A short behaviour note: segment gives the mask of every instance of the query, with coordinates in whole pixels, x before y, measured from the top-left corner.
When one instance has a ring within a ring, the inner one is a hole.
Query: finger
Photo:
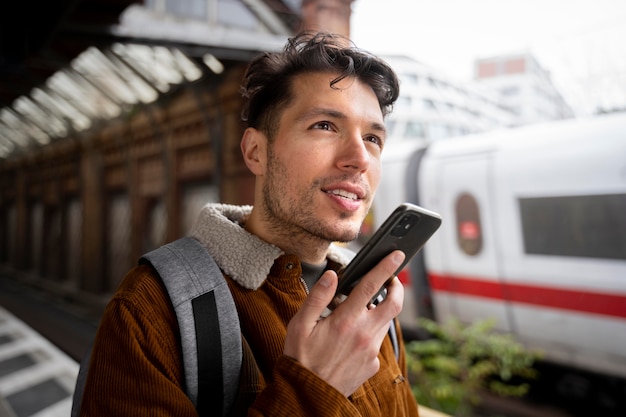
[[[377,305],[378,312],[383,316],[383,319],[392,318],[396,317],[401,312],[404,299],[404,287],[397,277],[394,277],[386,287],[387,291],[385,299]]]
[[[394,277],[387,287],[387,294],[384,300],[374,308],[370,309],[367,313],[367,323],[372,330],[373,337],[379,348],[388,332],[393,319],[401,312],[404,296],[404,289],[398,278]]]
[[[336,272],[328,269],[320,278],[317,282],[311,289],[301,308],[296,314],[294,318],[298,317],[297,321],[303,323],[308,327],[314,327],[322,314],[334,296],[337,286],[338,279]]]
[[[405,257],[405,254],[399,250],[395,250],[384,258],[369,272],[364,276],[357,286],[353,289],[348,298],[343,304],[349,303],[354,308],[361,309],[369,305],[372,297],[378,293],[383,285],[393,276]]]

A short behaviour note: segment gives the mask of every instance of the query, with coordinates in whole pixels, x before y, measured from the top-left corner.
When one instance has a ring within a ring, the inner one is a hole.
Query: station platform
[[[6,309],[0,306],[0,417],[69,417],[71,409],[72,396],[79,367],[78,363]]]

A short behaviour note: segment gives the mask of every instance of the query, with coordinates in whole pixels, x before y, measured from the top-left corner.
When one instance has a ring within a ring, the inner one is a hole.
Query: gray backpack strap
[[[200,416],[215,415],[227,416],[232,408],[237,394],[242,360],[242,344],[238,314],[230,291],[221,271],[204,247],[193,238],[186,237],[163,246],[143,256],[140,260],[141,264],[150,263],[158,273],[166,288],[177,317],[180,330],[186,389],[186,393],[196,407]],[[82,360],[73,397],[71,416],[78,417],[91,355],[91,346]]]
[[[185,237],[161,247],[143,256],[139,263],[149,263],[156,269],[164,283],[175,311],[180,329],[187,395],[195,405],[199,415],[221,415],[226,416],[234,403],[238,388],[242,357],[240,326],[237,311],[229,289],[221,271],[204,247],[196,240],[190,237]]]

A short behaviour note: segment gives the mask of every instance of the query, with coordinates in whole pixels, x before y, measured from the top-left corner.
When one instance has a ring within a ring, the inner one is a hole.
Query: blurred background
[[[126,273],[143,253],[186,234],[202,206],[209,202],[251,204],[254,180],[239,156],[241,132],[239,82],[249,60],[260,52],[280,50],[288,38],[302,29],[330,31],[350,37],[357,46],[382,56],[396,69],[401,80],[401,95],[387,124],[390,135],[384,154],[384,179],[359,241],[361,245],[398,202],[410,201],[441,213],[445,224],[401,277],[407,289],[402,322],[408,338],[420,338],[418,316],[439,321],[455,316],[468,324],[484,318],[495,318],[497,330],[513,334],[528,347],[545,351],[545,375],[530,398],[503,403],[492,399],[492,415],[625,415],[626,403],[626,167],[626,3],[618,0],[537,1],[453,0],[67,0],[55,2],[35,1],[3,5],[0,29],[0,306],[8,318],[0,321],[0,415],[44,415],[52,409],[65,416],[75,377],[75,365],[92,339],[104,306]],[[63,368],[41,365],[65,356]],[[26,326],[23,332],[9,323],[16,319]],[[23,342],[41,336],[41,342]]]
[[[351,32],[357,45],[374,51],[407,55],[437,69],[442,73],[458,81],[468,82],[478,76],[476,61],[493,57],[527,53],[532,55],[546,72],[567,103],[578,116],[616,109],[624,108],[626,100],[626,59],[623,54],[626,35],[626,5],[618,0],[542,1],[538,0],[518,1],[475,0],[470,2],[457,0],[423,1],[388,0],[382,8],[376,0],[358,0],[354,2]]]

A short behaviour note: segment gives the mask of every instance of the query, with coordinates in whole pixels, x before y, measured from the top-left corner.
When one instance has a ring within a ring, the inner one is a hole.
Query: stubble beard
[[[291,198],[280,198],[285,195],[287,187],[287,169],[268,149],[268,162],[266,179],[263,188],[264,219],[275,234],[288,240],[316,240],[324,243],[352,241],[358,237],[359,230],[334,229],[316,215],[314,201],[316,193],[320,192],[320,186],[319,181],[312,183],[308,189],[299,190],[299,193]],[[353,215],[346,213],[341,213],[339,219],[346,219]]]

